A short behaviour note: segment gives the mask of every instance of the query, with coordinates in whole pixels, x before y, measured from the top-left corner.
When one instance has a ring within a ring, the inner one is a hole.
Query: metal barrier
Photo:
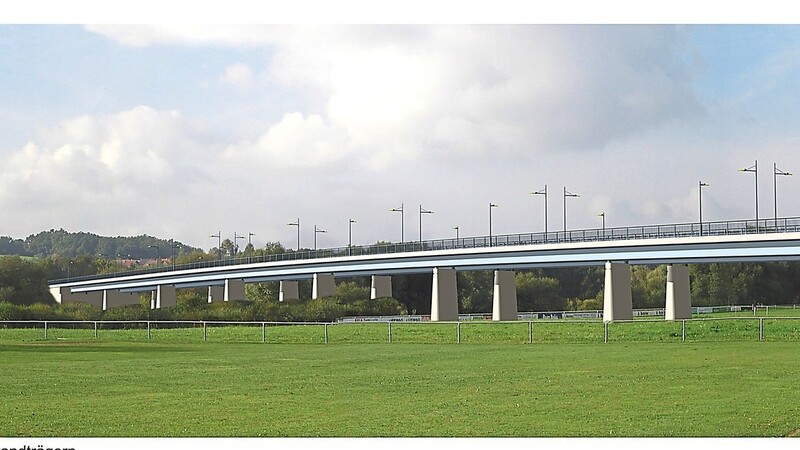
[[[354,323],[292,322],[162,321],[42,321],[38,320],[0,321],[0,339],[11,340],[67,340],[86,341],[95,340],[183,342],[251,342],[272,343],[311,343],[328,344],[332,342],[351,343],[447,343],[558,343],[571,342],[594,343],[654,341],[676,341],[685,342],[765,340],[765,335],[776,341],[800,341],[800,317],[745,317],[701,318],[666,321],[662,319],[640,319],[608,323],[597,320],[529,320],[498,322],[417,322]],[[333,330],[335,339],[329,335]]]

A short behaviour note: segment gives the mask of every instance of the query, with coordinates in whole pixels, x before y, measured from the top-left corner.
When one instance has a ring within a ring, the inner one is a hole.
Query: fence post
[[[609,323],[608,322],[604,322],[604,343],[607,343],[608,341],[608,327]]]
[[[328,342],[328,323],[324,324],[324,343],[327,344]]]
[[[763,318],[759,318],[759,341],[763,341]]]
[[[262,343],[266,343],[266,323],[264,322],[262,322]]]
[[[685,342],[686,338],[686,319],[683,319],[682,322],[682,342]]]
[[[47,321],[44,321],[44,339],[47,340],[48,338],[48,330]]]
[[[206,323],[207,322],[203,321],[203,341],[206,342],[207,340],[207,330]]]
[[[529,321],[528,324],[529,344],[532,344],[533,342],[533,336],[532,321]]]
[[[388,342],[391,343],[392,341],[392,324],[391,319],[388,323]]]
[[[96,340],[98,337],[98,324],[96,320],[94,323],[94,336]]]
[[[151,338],[151,328],[150,321],[147,321],[147,339],[150,340]]]
[[[461,322],[457,322],[457,344],[460,344],[461,336]]]

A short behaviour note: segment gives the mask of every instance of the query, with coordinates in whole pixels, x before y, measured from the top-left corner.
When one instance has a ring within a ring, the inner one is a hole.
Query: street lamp
[[[548,220],[547,216],[548,212],[547,201],[547,186],[545,184],[544,189],[531,193],[531,195],[544,195],[544,225],[545,241],[547,236],[548,228]]]
[[[791,173],[780,170],[777,167],[775,162],[773,165],[773,175],[774,197],[774,212],[775,226],[777,229],[777,216],[778,218],[777,211],[777,175],[787,176],[791,176],[793,174]]]
[[[489,244],[490,248],[493,244],[492,243],[492,209],[497,207],[499,206],[490,202],[489,205]]]
[[[401,203],[401,207],[397,208],[394,208],[390,209],[390,212],[400,212],[401,214],[401,243],[405,242],[404,241],[404,205],[405,204]]]
[[[433,214],[433,211],[429,210],[423,209],[421,205],[419,207],[419,239],[421,243],[423,239],[422,228],[422,215],[425,214]]]
[[[159,246],[155,245],[148,245],[148,248],[155,248],[156,250],[156,256],[157,268],[159,267],[160,263],[160,257],[159,250]]]
[[[755,160],[755,164],[747,168],[739,169],[740,172],[750,172],[754,173],[755,177],[755,216],[757,232],[759,231],[759,226],[758,219],[759,221],[758,202],[758,171],[757,160]]]
[[[181,248],[181,245],[179,244],[175,244],[173,241],[171,245],[172,253],[172,267],[174,271],[175,269],[175,256],[176,258],[175,251],[176,249]]]
[[[221,231],[217,231],[219,232],[215,235],[211,235],[208,237],[217,237],[218,239],[218,245],[217,250],[218,256],[218,260],[221,259]]]
[[[238,239],[243,239],[247,236],[239,236],[235,231],[234,235],[233,248],[233,255],[235,256],[238,252]]]
[[[298,218],[295,222],[291,222],[286,225],[291,226],[296,226],[297,228],[297,251],[301,250],[300,249],[300,219]]]
[[[703,234],[702,219],[702,188],[710,185],[699,180],[699,218],[700,232],[700,236],[704,235]]]
[[[602,218],[602,227],[603,237],[605,237],[605,213],[603,212],[597,215]]]
[[[348,251],[348,255],[352,255],[352,224],[357,222],[353,219],[349,219],[348,228],[349,226],[349,232]]]
[[[563,194],[563,202],[564,206],[563,207],[564,219],[563,224],[564,222],[564,228],[565,236],[566,238],[567,224],[567,198],[570,197],[576,198],[580,196],[579,195],[574,193],[572,193],[566,190],[566,187],[564,187]]]
[[[320,233],[326,233],[326,230],[322,229],[318,229],[316,225],[314,225],[314,249],[317,250],[317,234]]]

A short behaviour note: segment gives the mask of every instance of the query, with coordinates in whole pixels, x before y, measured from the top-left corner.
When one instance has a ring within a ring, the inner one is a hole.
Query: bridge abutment
[[[515,271],[507,270],[494,270],[494,277],[493,306],[492,321],[504,321],[517,320],[518,309],[516,288],[515,275]]]
[[[388,297],[392,297],[392,280],[391,276],[387,276],[373,275],[371,278],[371,283],[370,298],[373,299]]]
[[[432,294],[431,321],[458,321],[458,316],[457,290],[456,271],[451,268],[434,268],[433,273]]]
[[[692,315],[691,308],[690,280],[688,267],[684,265],[675,265],[669,264],[667,268],[666,295],[665,314],[665,320],[670,320],[691,319]]]
[[[631,285],[631,274],[630,265],[625,263],[618,263],[606,262],[605,267],[605,275],[604,298],[603,321],[608,322],[619,320],[633,320]]]

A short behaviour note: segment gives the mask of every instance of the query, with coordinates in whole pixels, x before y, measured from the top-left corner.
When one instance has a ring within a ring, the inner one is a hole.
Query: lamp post
[[[221,259],[221,231],[217,231],[219,232],[215,235],[211,235],[208,237],[214,237],[218,238],[218,246],[217,248],[218,260]]]
[[[173,272],[175,269],[175,265],[176,265],[175,261],[176,257],[175,250],[182,247],[181,246],[180,244],[176,244],[173,242],[171,243],[172,257],[172,266]]]
[[[567,198],[570,197],[576,198],[580,196],[579,195],[574,193],[572,193],[566,190],[566,187],[564,187],[563,194],[563,205],[564,221],[563,221],[565,237],[566,239],[567,223]]]
[[[233,252],[234,256],[238,253],[238,239],[243,239],[247,236],[243,236],[237,235],[236,231],[234,234],[233,248]]]
[[[300,249],[300,219],[298,218],[295,222],[291,222],[286,225],[291,226],[296,226],[297,228],[297,251],[301,250]]]
[[[349,219],[348,223],[349,231],[348,251],[348,255],[352,255],[352,224],[357,222],[353,219]]]
[[[602,218],[602,234],[604,238],[605,236],[605,213],[603,212],[597,215]]]
[[[547,209],[548,211],[547,192],[547,186],[545,184],[544,189],[531,193],[531,195],[544,195],[544,224],[545,242],[547,238],[548,227],[548,214]]]
[[[497,207],[499,206],[490,202],[488,208],[489,206],[489,246],[491,247],[493,246],[492,233],[492,209]]]
[[[774,214],[775,226],[777,229],[777,220],[778,216],[777,211],[777,175],[787,176],[791,176],[792,173],[780,170],[777,167],[775,162],[773,165],[773,176],[774,198]]]
[[[456,239],[458,242],[459,238],[459,226],[456,226],[452,228],[456,231]]]
[[[314,225],[314,250],[317,250],[317,234],[320,233],[326,233],[326,230],[322,229],[318,229],[316,225]]]
[[[405,204],[401,203],[401,207],[397,208],[394,208],[390,209],[390,212],[400,212],[401,214],[401,243],[405,242],[404,241],[404,205]]]
[[[710,185],[699,180],[699,218],[700,232],[700,236],[704,235],[703,234],[702,209],[702,188]]]
[[[157,269],[160,265],[160,261],[159,246],[155,245],[148,245],[148,248],[155,248],[156,250],[156,257]]]
[[[739,169],[740,172],[750,172],[754,173],[755,177],[755,217],[757,232],[758,232],[760,227],[758,222],[759,218],[758,203],[758,170],[757,161],[756,159],[754,165],[747,168]]]
[[[433,211],[422,208],[422,204],[419,207],[419,241],[421,242],[423,241],[422,224],[422,215],[425,214],[433,214]]]

